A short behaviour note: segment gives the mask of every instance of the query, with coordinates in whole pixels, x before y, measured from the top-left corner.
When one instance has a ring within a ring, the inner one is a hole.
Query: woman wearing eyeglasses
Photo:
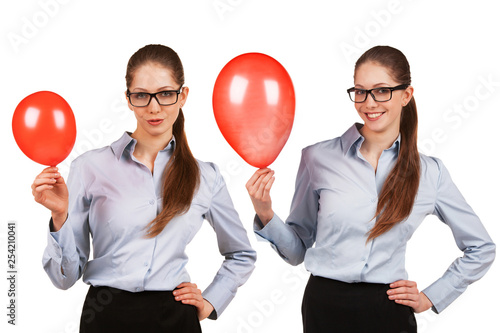
[[[221,174],[215,164],[197,161],[190,151],[184,131],[184,118],[182,107],[186,102],[189,90],[184,84],[184,74],[182,64],[177,54],[170,48],[160,45],[147,45],[136,52],[129,60],[126,76],[128,106],[137,118],[137,128],[133,133],[125,132],[122,137],[109,146],[87,152],[73,161],[67,184],[55,168],[49,167],[36,177],[32,187],[34,199],[52,211],[47,247],[43,257],[44,268],[55,286],[62,289],[70,288],[83,274],[83,281],[90,286],[82,311],[80,332],[201,332],[199,320],[206,318],[216,319],[222,313],[234,296],[238,288],[247,280],[253,269],[256,255],[251,247],[245,231],[235,210]],[[215,230],[220,252],[225,258],[213,281],[202,293],[190,279],[185,267],[188,259],[184,250],[200,228],[205,218]],[[92,244],[93,258],[88,258]]]
[[[363,123],[353,125],[340,137],[304,148],[296,182],[296,188],[289,217],[284,224],[273,211],[269,192],[274,181],[274,171],[260,168],[246,184],[256,212],[254,228],[258,235],[268,240],[283,259],[294,266],[303,262],[311,275],[305,290],[302,306],[304,332],[417,332],[414,314],[431,308],[439,314],[472,283],[484,275],[494,260],[495,246],[481,222],[454,185],[446,168],[439,159],[419,154],[417,147],[417,112],[411,84],[410,69],[406,58],[399,50],[385,46],[377,46],[364,53],[356,62],[354,76],[354,87],[347,91]],[[457,243],[464,256],[455,260],[440,279],[421,291],[415,282],[409,280],[405,267],[405,245],[425,216],[433,214],[450,227]]]

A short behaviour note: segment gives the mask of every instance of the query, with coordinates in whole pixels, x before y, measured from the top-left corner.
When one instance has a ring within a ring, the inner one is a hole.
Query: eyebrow
[[[173,90],[173,91],[177,90],[170,86],[163,86],[165,87],[161,87],[157,89],[156,88],[156,92],[166,91]],[[144,92],[148,92],[148,90],[140,87],[137,87],[131,90],[132,91],[137,91]]]
[[[386,83],[378,83],[374,85],[373,88],[382,87],[390,87],[393,85]],[[356,87],[354,88],[365,89],[363,85],[358,85],[360,84],[354,86]]]

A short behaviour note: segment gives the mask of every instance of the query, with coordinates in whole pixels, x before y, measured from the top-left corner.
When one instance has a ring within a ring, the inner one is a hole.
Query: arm
[[[433,304],[433,311],[440,313],[460,295],[466,290],[467,286],[481,278],[488,270],[494,260],[496,247],[480,220],[467,203],[453,182],[447,170],[440,160],[436,160],[440,173],[434,214],[451,228],[457,247],[464,253],[463,257],[456,259],[445,272],[443,276],[423,291]]]
[[[221,314],[234,297],[238,288],[247,281],[254,268],[254,263],[256,259],[256,252],[252,249],[245,230],[234,207],[222,176],[216,167],[214,166],[216,172],[213,193],[212,202],[208,211],[205,215],[206,219],[214,229],[217,239],[219,251],[225,258],[213,281],[203,292],[203,298],[213,306],[214,310],[208,318],[215,319]]]
[[[316,232],[318,205],[319,196],[311,184],[311,174],[308,165],[308,157],[307,150],[303,150],[302,158],[296,180],[295,192],[292,202],[290,214],[285,225],[276,214],[271,215],[272,210],[271,205],[271,199],[269,194],[274,177],[269,169],[258,170],[247,184],[247,188],[255,208],[257,214],[255,218],[254,229],[257,235],[270,242],[274,250],[287,262],[293,265],[297,265],[303,262],[306,250],[314,244],[316,236]],[[270,215],[272,218],[267,223],[261,219],[268,219]]]
[[[67,185],[69,195],[67,209],[63,223],[57,221],[53,212],[48,234],[48,243],[43,255],[42,263],[44,268],[52,282],[55,286],[61,289],[67,289],[73,285],[81,276],[89,255],[90,249],[88,220],[89,202],[85,196],[85,190],[81,179],[82,175],[78,171],[75,162],[73,162]]]

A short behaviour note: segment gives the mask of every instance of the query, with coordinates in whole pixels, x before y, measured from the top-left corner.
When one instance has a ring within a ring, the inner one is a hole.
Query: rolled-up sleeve
[[[495,256],[496,246],[478,217],[467,203],[453,182],[448,171],[440,160],[436,159],[440,172],[434,214],[450,228],[459,249],[464,253],[463,257],[456,259],[445,272],[443,276],[428,287],[422,291],[433,303],[433,311],[437,313],[441,312],[466,290],[470,284],[480,279],[487,272],[494,260]]]
[[[247,281],[253,270],[256,259],[256,253],[251,246],[246,232],[234,207],[226,186],[224,181],[217,167],[213,165],[216,173],[213,190],[213,195],[211,205],[205,217],[215,231],[218,244],[219,251],[224,257],[223,262],[215,277],[211,283],[203,292],[203,297],[213,305],[214,310],[209,317],[211,319],[216,319],[225,309],[234,297],[238,288]]]

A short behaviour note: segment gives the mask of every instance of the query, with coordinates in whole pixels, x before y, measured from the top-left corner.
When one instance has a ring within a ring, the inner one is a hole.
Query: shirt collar
[[[131,132],[125,132],[117,141],[113,142],[110,146],[117,160],[121,158],[125,151],[130,151],[131,155],[133,153],[136,143],[137,145],[137,140],[131,137]],[[173,135],[172,138],[166,146],[162,151],[167,151],[175,149],[176,141]]]
[[[363,124],[356,123],[350,127],[341,137],[342,150],[344,156],[350,151],[353,146],[355,146],[359,148],[365,139],[359,131],[363,126]],[[399,134],[397,138],[388,150],[393,149],[397,149],[397,153],[399,154],[400,143],[401,139],[401,134]]]

